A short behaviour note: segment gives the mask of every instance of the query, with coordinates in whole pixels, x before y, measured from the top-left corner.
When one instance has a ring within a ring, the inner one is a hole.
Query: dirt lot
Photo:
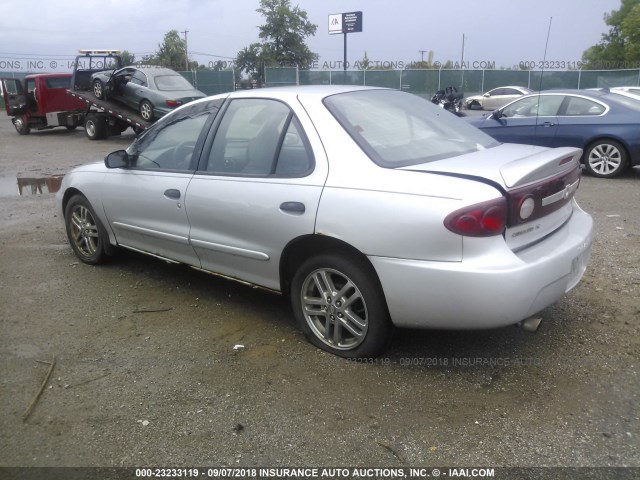
[[[123,252],[107,266],[93,267],[82,264],[72,255],[52,193],[17,195],[16,176],[37,178],[49,173],[63,173],[74,165],[99,158],[130,143],[132,135],[90,143],[81,131],[52,130],[19,137],[6,117],[0,120],[0,275],[1,333],[0,466],[418,466],[640,466],[640,300],[640,172],[637,168],[620,179],[600,180],[585,176],[577,196],[581,206],[595,217],[597,231],[592,262],[582,283],[559,303],[541,313],[545,320],[535,335],[513,327],[483,332],[398,331],[388,353],[375,364],[353,363],[321,352],[309,345],[295,327],[287,299],[148,257]],[[52,357],[56,362],[51,378],[28,420],[22,418],[48,371]]]

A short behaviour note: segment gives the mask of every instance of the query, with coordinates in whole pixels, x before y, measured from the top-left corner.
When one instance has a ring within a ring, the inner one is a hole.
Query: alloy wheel
[[[614,145],[607,143],[602,143],[591,149],[587,160],[591,168],[595,173],[606,176],[609,176],[615,173],[621,167],[623,160],[623,156],[620,150]]]
[[[97,226],[94,218],[90,210],[84,205],[78,204],[73,209],[71,213],[70,224],[70,237],[73,242],[77,252],[86,257],[92,257],[98,251],[99,245],[99,235]]]
[[[322,268],[313,271],[305,278],[300,294],[300,300],[305,320],[316,337],[330,347],[341,350],[350,350],[355,348],[364,341],[369,325],[369,316],[366,304],[362,293],[351,279],[344,274],[336,270],[327,268]]]

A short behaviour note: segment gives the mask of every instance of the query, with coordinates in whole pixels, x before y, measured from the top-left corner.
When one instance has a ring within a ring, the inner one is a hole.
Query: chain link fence
[[[233,70],[222,70],[218,71],[210,70],[196,70],[194,71],[184,71],[178,72],[190,82],[197,89],[208,95],[230,92],[235,90],[235,76]]]
[[[482,93],[497,87],[510,85],[528,87],[535,91],[562,88],[575,88],[579,89],[624,86],[640,86],[640,69],[616,70],[573,70],[569,71],[503,70],[358,70],[351,71],[313,70],[302,70],[294,67],[265,69],[265,86],[312,85],[361,85],[383,87],[403,90],[422,96],[429,97],[436,91],[453,85],[468,96]],[[236,78],[233,70],[197,70],[178,72],[207,96],[236,90]],[[24,78],[25,73],[7,72],[0,72],[0,78]],[[0,94],[0,107],[4,109],[4,102]]]
[[[436,91],[449,86],[454,86],[467,95],[479,94],[497,87],[512,85],[527,87],[536,91],[562,88],[579,89],[624,86],[640,86],[640,69],[618,70],[574,70],[570,71],[506,70],[361,70],[353,71],[327,71],[301,70],[295,68],[265,68],[265,86],[308,85],[364,85],[399,89],[423,96],[430,96]]]

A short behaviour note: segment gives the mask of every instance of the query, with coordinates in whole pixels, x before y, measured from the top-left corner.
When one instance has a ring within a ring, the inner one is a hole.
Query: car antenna
[[[544,52],[541,72],[538,91],[538,103],[536,111],[536,120],[539,115],[539,111],[542,85],[545,65],[549,40],[552,22],[552,17],[550,17],[549,23]],[[537,126],[537,119],[536,124]]]

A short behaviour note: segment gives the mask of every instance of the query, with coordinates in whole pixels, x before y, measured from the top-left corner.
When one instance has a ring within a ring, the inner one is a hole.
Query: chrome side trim
[[[150,256],[151,256],[164,261],[168,263],[175,264],[180,264],[181,262],[176,261],[156,254],[123,244],[118,244],[119,247],[125,248],[132,251]]]
[[[549,196],[542,199],[542,206],[546,206],[561,200],[570,198],[575,192],[578,188],[580,182],[580,178],[573,183],[574,184],[569,184],[562,190],[554,194]]]
[[[112,226],[120,228],[140,234],[147,235],[185,245],[189,245],[189,238],[181,236],[158,231],[135,226],[118,222],[113,222]]]
[[[215,272],[191,265],[190,266],[191,268],[198,271],[229,280],[248,286],[254,289],[258,289],[277,294],[282,295],[281,291],[273,289],[256,284],[234,277]]]
[[[267,261],[271,258],[266,253],[235,247],[193,239],[191,239],[191,244],[193,247],[202,248],[215,251],[248,258],[261,261]]]

